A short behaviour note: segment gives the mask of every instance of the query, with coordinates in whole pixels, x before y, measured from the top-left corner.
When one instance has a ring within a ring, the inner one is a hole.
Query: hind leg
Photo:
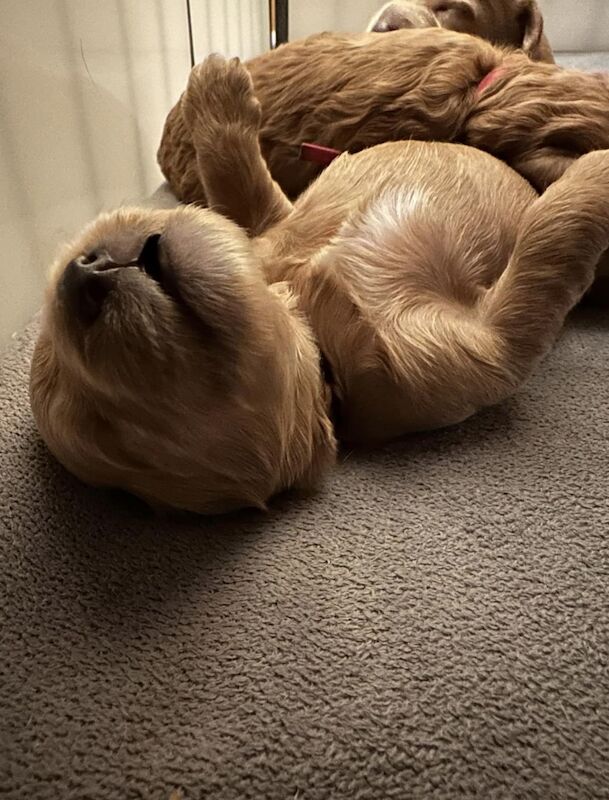
[[[356,363],[346,377],[344,390],[349,398],[345,420],[347,438],[373,440],[388,438],[407,431],[443,426],[461,421],[480,408],[502,401],[518,388],[552,346],[570,309],[579,301],[592,282],[600,255],[609,245],[609,152],[599,152],[582,157],[543,195],[524,211],[508,266],[494,285],[473,303],[456,302],[442,295],[425,298],[420,291],[418,302],[391,317],[360,340],[341,342],[341,353],[367,353],[365,347],[376,349],[366,357],[364,369]],[[326,333],[322,324],[330,309],[323,313],[317,308],[316,331],[326,354],[336,361],[336,324]],[[346,305],[340,327],[343,337],[361,329],[356,316]],[[349,262],[331,272],[337,281],[345,280],[351,264],[357,263],[351,252]],[[378,259],[379,274],[387,253],[366,252],[367,262]],[[336,302],[337,291],[327,293]],[[366,317],[373,318],[368,306]]]
[[[556,338],[568,312],[582,297],[593,282],[600,259],[609,246],[609,151],[597,151],[581,157],[526,211],[520,226],[515,247],[507,268],[481,304],[479,311],[483,320],[504,342],[509,366],[517,382],[525,379]]]

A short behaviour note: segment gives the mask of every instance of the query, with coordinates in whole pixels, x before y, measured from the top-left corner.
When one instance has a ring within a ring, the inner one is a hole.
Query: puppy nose
[[[406,4],[393,4],[386,7],[377,20],[373,28],[373,32],[389,32],[404,29],[435,27],[439,26],[438,20],[433,12],[423,8],[415,7],[410,7]]]
[[[393,25],[386,20],[381,20],[376,23],[373,29],[373,32],[390,32],[396,30],[398,30],[397,26]]]
[[[82,255],[70,262],[65,269],[59,285],[60,292],[70,312],[84,324],[89,325],[95,321],[101,312],[105,300],[115,284],[119,269],[118,265],[105,253]]]
[[[404,14],[388,13],[382,16],[376,23],[373,28],[373,32],[380,32],[380,33],[396,31],[401,29],[414,28],[415,24],[410,17]]]
[[[105,271],[109,269],[115,268],[118,266],[108,254],[108,253],[103,251],[86,254],[82,254],[74,261],[78,266],[89,269],[96,272]]]

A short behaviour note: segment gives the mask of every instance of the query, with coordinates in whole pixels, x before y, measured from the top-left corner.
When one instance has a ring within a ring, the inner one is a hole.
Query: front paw
[[[184,116],[193,136],[215,136],[229,129],[239,129],[245,134],[258,136],[261,120],[261,111],[260,104],[254,93],[251,76],[238,58],[227,60],[222,56],[214,54],[192,69],[182,102]]]

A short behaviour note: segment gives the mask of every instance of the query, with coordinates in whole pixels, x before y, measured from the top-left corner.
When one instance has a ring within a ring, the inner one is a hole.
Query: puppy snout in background
[[[446,29],[478,36],[496,44],[521,49],[534,60],[554,62],[549,43],[543,33],[543,18],[536,0],[395,0],[384,5],[371,19],[367,30],[382,33],[407,28],[442,27]]]
[[[383,33],[406,28],[439,27],[439,20],[432,11],[419,4],[391,2],[385,5],[370,22],[367,30],[375,32]]]

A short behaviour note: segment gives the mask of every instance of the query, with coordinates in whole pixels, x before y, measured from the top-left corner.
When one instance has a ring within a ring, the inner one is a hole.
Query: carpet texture
[[[155,518],[133,499],[84,487],[53,462],[36,436],[28,407],[26,383],[32,331],[17,341],[0,368],[0,457],[2,666],[0,673],[2,745],[0,796],[13,800],[166,799],[180,786],[183,798],[309,800],[381,798],[609,798],[609,324],[604,313],[589,312],[571,322],[557,349],[518,397],[451,430],[417,437],[373,453],[349,455],[316,497],[283,497],[268,516],[251,512],[219,520]]]
[[[0,362],[0,796],[9,800],[330,800],[404,800],[609,798],[609,323],[606,312],[587,311],[572,319],[554,353],[516,398],[453,429],[417,437],[373,453],[351,453],[315,497],[282,497],[267,515],[248,513],[218,520],[155,518],[133,498],[82,486],[54,462],[36,436],[28,405],[27,376],[35,326],[18,338]]]

